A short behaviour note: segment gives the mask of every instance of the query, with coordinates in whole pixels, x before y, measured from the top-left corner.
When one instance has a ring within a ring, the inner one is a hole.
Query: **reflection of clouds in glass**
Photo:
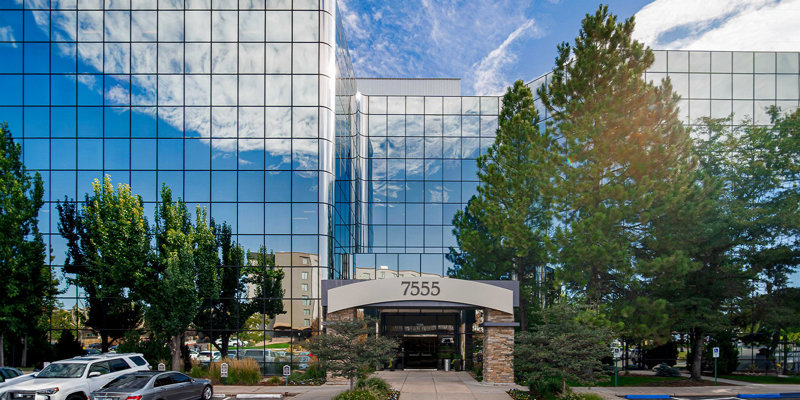
[[[81,41],[103,41],[103,11],[81,11],[78,15],[78,39]]]
[[[318,34],[318,12],[262,11],[243,11],[249,7],[264,3],[256,1],[242,1],[237,13],[235,1],[229,11],[185,10],[181,0],[140,1],[136,2],[109,0],[81,1],[78,12],[59,9],[68,2],[74,10],[76,2],[72,0],[54,0],[51,21],[46,20],[48,13],[34,13],[34,19],[40,28],[52,30],[51,36],[55,41],[78,42],[77,46],[67,43],[52,43],[58,53],[66,57],[77,55],[81,71],[111,74],[136,74],[130,76],[130,83],[106,74],[105,94],[97,75],[77,75],[78,81],[90,89],[103,94],[108,105],[121,106],[134,105],[134,112],[156,118],[188,135],[197,134],[217,152],[265,151],[287,164],[293,161],[295,168],[317,169],[319,162],[318,77],[314,75],[297,76],[283,75],[235,75],[239,73],[249,74],[305,72],[315,74],[318,70],[318,43],[295,44],[294,72],[292,43],[263,43],[264,39],[274,41],[316,41]],[[48,0],[27,0],[31,8],[50,8]],[[186,7],[211,8],[211,2],[197,1]],[[10,29],[0,28],[0,37],[15,40]],[[271,2],[267,7],[289,8],[291,2]],[[213,38],[214,43],[182,43],[186,41],[207,41]],[[105,5],[106,11],[85,10],[84,6],[102,9]],[[314,140],[290,140],[292,136],[309,138]],[[102,42],[105,36],[106,43],[85,43],[89,41]],[[289,107],[293,104],[313,107]],[[234,43],[239,40],[257,43]],[[236,141],[235,137],[252,139]],[[161,11],[146,10],[158,7]],[[208,75],[182,75],[186,73]]]
[[[156,73],[157,68],[156,65],[156,43],[131,43],[132,73]]]
[[[113,42],[126,42],[130,40],[130,22],[131,16],[129,11],[110,11],[105,13],[105,40]]]
[[[293,137],[317,137],[318,127],[317,112],[317,108],[307,108],[295,107],[292,109],[293,115],[293,122],[292,127]]]

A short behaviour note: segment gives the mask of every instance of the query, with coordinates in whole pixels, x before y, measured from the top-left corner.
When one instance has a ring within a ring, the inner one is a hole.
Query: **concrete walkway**
[[[466,372],[449,372],[430,370],[406,370],[402,371],[380,371],[375,374],[385,380],[394,388],[401,391],[400,399],[413,400],[445,400],[468,399],[495,400],[507,400],[511,398],[506,391],[512,388],[525,389],[520,386],[511,384],[505,385],[495,385],[478,382]]]

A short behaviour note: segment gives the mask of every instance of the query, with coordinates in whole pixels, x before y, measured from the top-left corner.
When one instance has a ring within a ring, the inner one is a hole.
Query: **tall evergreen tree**
[[[102,351],[107,352],[110,341],[124,337],[125,333],[137,327],[142,316],[141,299],[135,296],[134,284],[142,275],[151,258],[149,225],[145,219],[142,198],[132,193],[129,184],[120,184],[115,188],[107,174],[102,181],[94,180],[92,194],[87,194],[82,205],[68,199],[56,206],[59,212],[59,232],[67,241],[67,256],[65,262],[65,272],[76,275],[69,280],[84,291],[88,307],[88,319],[86,323],[101,335]]]
[[[251,300],[250,305],[252,313],[258,313],[263,315],[273,321],[277,315],[285,313],[283,304],[284,290],[282,284],[285,274],[283,270],[275,266],[275,255],[267,250],[266,246],[262,244],[257,252],[253,253],[248,253],[248,264],[245,270],[248,285],[254,288],[255,297]]]
[[[49,314],[48,308],[57,293],[57,283],[52,277],[45,260],[46,253],[43,239],[38,227],[38,214],[43,204],[44,189],[41,177],[38,172],[31,174],[23,164],[21,146],[14,141],[7,124],[3,122],[0,126],[0,269],[3,275],[3,283],[0,287],[0,356],[0,366],[4,366],[4,343],[6,337],[15,336],[26,346],[29,337],[37,333],[35,323],[44,314]]]
[[[518,279],[521,285],[520,318],[522,329],[527,329],[529,304],[537,301],[539,281],[537,271],[543,270],[549,262],[547,247],[552,220],[550,187],[554,172],[553,141],[547,132],[541,132],[539,128],[540,119],[534,105],[532,91],[521,81],[516,81],[504,95],[495,142],[485,155],[480,156],[477,161],[479,178],[478,195],[470,201],[468,210],[459,213],[454,221],[455,231],[463,251],[464,273],[487,278]],[[472,261],[483,261],[487,256],[495,259],[493,263],[480,265]],[[456,261],[460,260],[451,255],[451,260]]]
[[[560,225],[557,231],[559,272],[567,288],[582,294],[588,302],[596,304],[622,297],[636,275],[636,249],[647,234],[652,218],[665,212],[665,200],[682,192],[676,189],[685,185],[691,169],[689,136],[677,117],[677,98],[668,80],[657,86],[643,79],[644,73],[654,60],[652,51],[633,39],[634,19],[630,18],[621,23],[602,5],[595,13],[586,16],[574,45],[564,43],[559,46],[554,73],[547,85],[539,88],[538,94],[552,118],[548,124],[558,138],[563,159],[557,181]]]

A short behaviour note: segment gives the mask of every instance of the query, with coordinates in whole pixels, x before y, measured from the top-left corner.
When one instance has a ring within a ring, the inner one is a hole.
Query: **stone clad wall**
[[[500,327],[484,326],[484,332],[483,376],[485,382],[492,383],[514,383],[513,357],[514,341],[514,326]],[[514,323],[514,318],[512,314],[502,312],[492,309],[484,309],[484,322],[491,322]]]

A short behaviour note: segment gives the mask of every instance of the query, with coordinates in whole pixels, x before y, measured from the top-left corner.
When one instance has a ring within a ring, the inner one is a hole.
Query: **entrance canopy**
[[[510,280],[476,281],[446,278],[408,277],[371,280],[322,280],[322,305],[330,313],[346,309],[369,306],[373,307],[466,308],[489,308],[513,315],[513,308],[519,306],[519,282]]]

